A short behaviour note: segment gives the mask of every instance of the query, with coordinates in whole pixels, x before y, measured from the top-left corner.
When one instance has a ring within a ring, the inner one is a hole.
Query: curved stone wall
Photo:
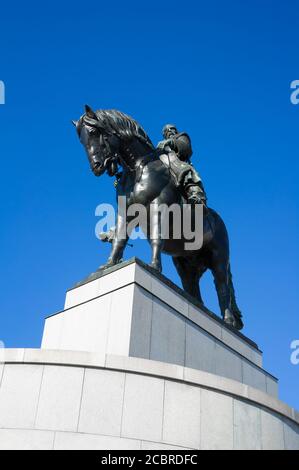
[[[296,411],[269,395],[243,384],[211,374],[179,366],[141,359],[117,356],[100,356],[96,354],[69,351],[29,350],[5,350],[5,363],[0,365],[0,449],[9,449],[197,449],[299,449],[299,417]]]

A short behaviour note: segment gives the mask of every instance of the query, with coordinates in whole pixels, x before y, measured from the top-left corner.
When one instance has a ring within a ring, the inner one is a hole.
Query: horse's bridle
[[[105,137],[105,133],[108,136],[118,136],[117,131],[110,131],[105,128],[96,120],[91,118],[85,114],[82,118],[81,125],[82,127],[82,120],[85,125],[100,130],[100,147],[104,149],[103,153],[104,155],[104,165],[105,167],[110,159],[111,159],[117,162],[118,161],[125,169],[131,173],[139,172],[140,177],[141,175],[141,171],[146,164],[153,159],[153,157],[155,154],[155,149],[149,153],[143,156],[140,161],[138,166],[133,168],[126,162],[119,152],[113,151],[110,146]]]

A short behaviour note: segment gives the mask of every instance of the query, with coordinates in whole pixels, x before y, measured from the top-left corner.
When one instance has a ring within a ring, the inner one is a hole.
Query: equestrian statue
[[[152,254],[150,266],[159,272],[162,270],[161,253],[165,253],[171,256],[182,283],[183,289],[203,305],[199,284],[200,279],[204,272],[209,269],[213,275],[221,312],[224,322],[238,330],[243,328],[242,316],[236,302],[230,265],[228,234],[223,220],[213,209],[207,206],[207,199],[201,178],[189,160],[192,155],[191,140],[187,133],[179,132],[174,124],[167,124],[163,129],[163,139],[156,148],[140,124],[127,115],[117,110],[101,110],[93,111],[89,106],[85,106],[85,112],[78,121],[73,121],[82,144],[86,150],[92,171],[98,177],[105,173],[116,178],[116,190],[117,198],[124,196],[127,209],[135,203],[145,206],[147,216],[146,227],[141,227],[147,235]],[[180,238],[172,237],[172,228],[168,239],[162,236],[161,217],[157,216],[160,206],[165,206],[169,208],[176,204],[181,207],[188,205],[193,215],[197,205],[202,205],[202,226],[194,228],[202,231],[202,243],[200,248],[191,250],[186,248],[186,240],[183,234]],[[109,233],[112,249],[106,264],[98,269],[105,269],[120,262],[129,238],[127,227],[132,220],[132,216],[123,216],[123,212],[118,210],[115,230]],[[155,226],[154,236],[151,229],[151,225]]]

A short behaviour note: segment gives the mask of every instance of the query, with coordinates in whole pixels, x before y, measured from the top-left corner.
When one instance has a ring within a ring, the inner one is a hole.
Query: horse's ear
[[[73,120],[71,121],[74,126],[77,127],[78,121]]]
[[[97,120],[97,116],[95,112],[94,112],[90,106],[86,105],[85,106],[85,111],[87,116],[92,119]]]

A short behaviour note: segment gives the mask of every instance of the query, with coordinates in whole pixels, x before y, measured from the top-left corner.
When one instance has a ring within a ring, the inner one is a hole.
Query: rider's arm
[[[177,138],[175,142],[176,144],[176,149],[175,149],[181,157],[185,160],[189,159],[191,156],[193,152],[192,151],[191,143],[190,139],[187,134],[183,134]]]

